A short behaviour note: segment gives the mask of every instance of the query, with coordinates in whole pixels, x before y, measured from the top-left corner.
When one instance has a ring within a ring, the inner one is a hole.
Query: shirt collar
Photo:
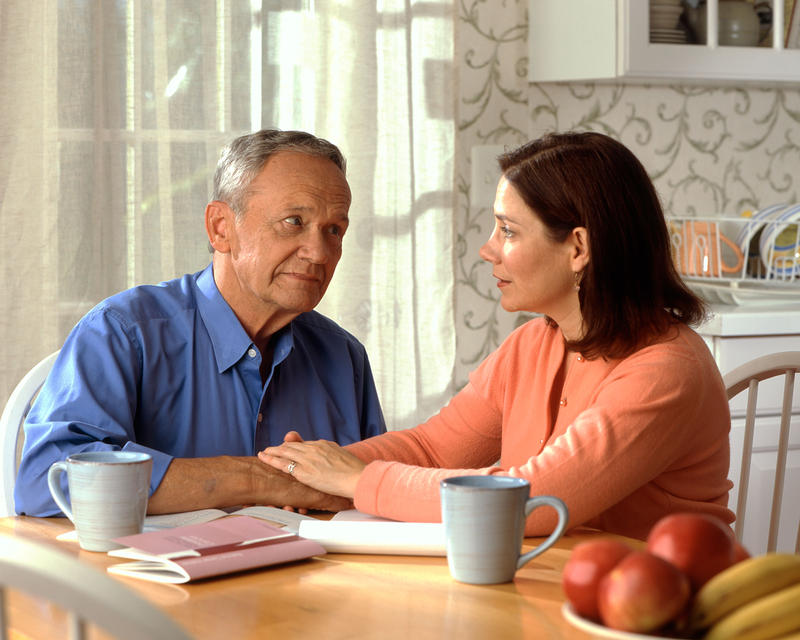
[[[197,303],[199,312],[212,343],[218,370],[221,373],[237,363],[248,349],[252,346],[252,342],[236,316],[217,288],[213,275],[213,265],[209,265],[201,272],[196,281],[197,289]]]
[[[253,345],[252,341],[234,313],[217,288],[213,275],[213,263],[201,272],[196,281],[198,309],[211,340],[219,373],[221,373],[236,364]],[[279,331],[275,341],[274,356],[275,365],[287,357],[294,345],[292,323]]]

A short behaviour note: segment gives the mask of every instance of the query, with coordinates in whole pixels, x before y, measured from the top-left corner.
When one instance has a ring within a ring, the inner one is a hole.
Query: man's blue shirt
[[[262,386],[260,371],[262,356],[216,287],[211,265],[201,272],[159,284],[135,287],[108,298],[89,312],[70,333],[25,423],[25,445],[15,487],[16,511],[40,517],[60,513],[47,488],[48,466],[78,451],[112,449],[143,451],[153,455],[151,493],[158,487],[173,457],[252,456],[265,447],[282,443],[285,432],[294,429],[305,439],[326,439],[346,444],[384,432],[385,426],[369,362],[363,345],[334,322],[314,311],[301,314],[273,337],[273,363]]]

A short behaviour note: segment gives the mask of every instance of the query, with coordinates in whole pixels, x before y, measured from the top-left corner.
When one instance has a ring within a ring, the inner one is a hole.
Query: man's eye
[[[301,225],[302,221],[300,217],[298,216],[291,216],[286,218],[285,217],[284,221],[292,225],[297,226]]]
[[[343,235],[343,231],[342,228],[337,225],[332,225],[329,229],[331,234],[335,236],[341,237]]]

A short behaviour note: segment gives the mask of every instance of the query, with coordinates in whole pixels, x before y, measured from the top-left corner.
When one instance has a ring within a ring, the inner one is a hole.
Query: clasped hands
[[[334,442],[323,440],[305,442],[296,431],[289,431],[281,445],[266,448],[258,454],[258,458],[264,463],[278,470],[291,475],[300,482],[314,489],[330,494],[352,499],[355,494],[356,484],[366,464]]]

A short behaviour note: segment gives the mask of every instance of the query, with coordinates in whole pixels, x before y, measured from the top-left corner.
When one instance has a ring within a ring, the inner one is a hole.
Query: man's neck
[[[220,294],[230,307],[246,332],[263,356],[267,355],[272,336],[290,323],[299,313],[286,311],[275,306],[263,305],[254,306],[251,302],[244,301],[244,297],[234,283],[227,281],[225,268],[215,258],[213,272],[215,283]]]

